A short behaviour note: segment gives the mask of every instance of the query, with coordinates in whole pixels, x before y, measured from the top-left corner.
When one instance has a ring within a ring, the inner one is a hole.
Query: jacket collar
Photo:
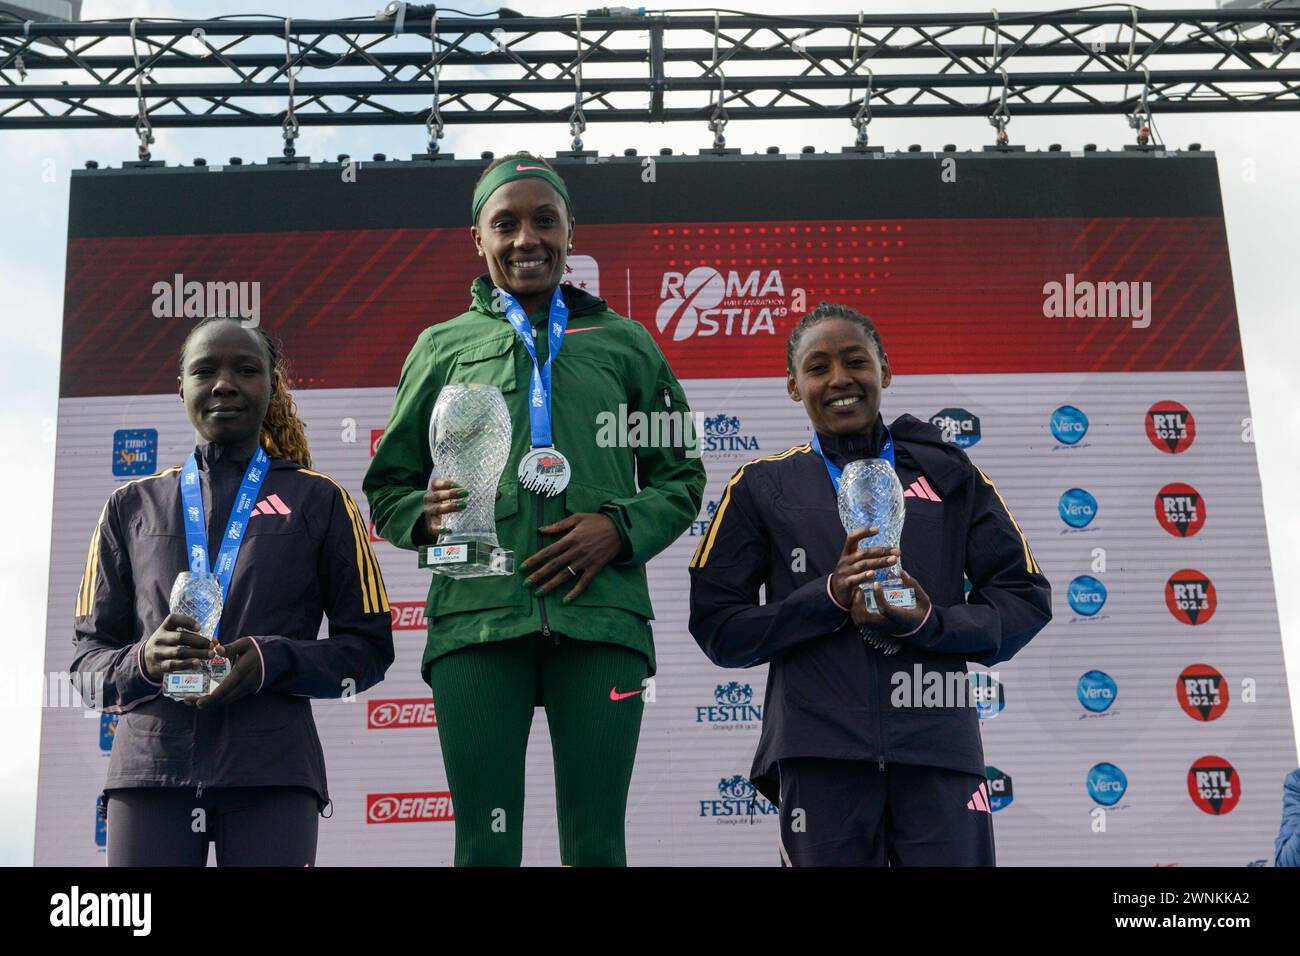
[[[200,471],[211,471],[214,467],[223,470],[237,470],[241,473],[246,469],[251,457],[249,453],[234,447],[213,442],[196,445],[194,449]],[[300,464],[272,456],[268,468],[272,470],[284,467],[299,468]]]
[[[561,283],[561,290],[571,315],[581,315],[607,309],[607,303],[602,299],[566,283]],[[504,315],[493,310],[492,304],[495,285],[487,273],[474,278],[471,287],[471,310],[504,320]]]
[[[878,456],[884,437],[884,427],[882,418],[878,415],[871,430],[863,433],[843,435],[816,432],[823,452],[837,467],[843,467],[850,461]]]

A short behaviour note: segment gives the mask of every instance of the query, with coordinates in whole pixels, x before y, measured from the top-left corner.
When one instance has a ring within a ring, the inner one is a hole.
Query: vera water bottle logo
[[[1099,613],[1107,600],[1107,590],[1100,580],[1088,575],[1081,575],[1071,581],[1067,590],[1067,600],[1071,608],[1078,614],[1084,617],[1092,617]]]
[[[1125,773],[1117,766],[1107,761],[1095,765],[1089,770],[1086,780],[1086,786],[1089,796],[1097,803],[1103,806],[1114,806],[1122,799],[1127,789],[1128,783]]]
[[[1076,691],[1080,704],[1090,713],[1102,713],[1109,709],[1117,697],[1117,685],[1113,678],[1101,670],[1090,670],[1082,675],[1077,682]]]
[[[1063,405],[1053,412],[1050,419],[1050,427],[1053,437],[1063,445],[1076,445],[1082,440],[1088,431],[1089,423],[1087,415],[1080,409],[1072,405]]]
[[[1061,520],[1071,528],[1080,529],[1087,527],[1095,519],[1098,509],[1098,502],[1092,494],[1081,488],[1071,488],[1062,494],[1058,506],[1058,510]]]

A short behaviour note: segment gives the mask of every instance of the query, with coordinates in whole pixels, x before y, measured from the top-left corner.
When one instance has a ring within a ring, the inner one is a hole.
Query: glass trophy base
[[[192,699],[204,696],[209,693],[213,687],[211,675],[205,670],[182,672],[169,672],[164,677],[164,696],[175,700]]]
[[[886,602],[893,607],[904,609],[916,608],[915,589],[898,585],[883,584],[882,589]],[[863,586],[864,596],[867,609],[876,614],[877,610],[874,589]]]
[[[451,544],[424,546],[419,549],[419,567],[453,578],[467,578],[489,576],[514,575],[514,552],[503,549],[484,541],[467,541]]]

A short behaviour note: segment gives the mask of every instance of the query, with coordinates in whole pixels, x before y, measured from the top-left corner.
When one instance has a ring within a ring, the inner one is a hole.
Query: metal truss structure
[[[568,123],[578,152],[588,122],[706,122],[720,151],[728,121],[844,118],[854,124],[857,148],[866,149],[871,118],[986,116],[1004,145],[1012,117],[1126,114],[1141,146],[1149,143],[1151,114],[1300,110],[1300,9],[1150,11],[1129,7],[1020,13],[781,16],[729,12],[637,15],[623,7],[558,18],[527,18],[505,10],[480,18],[395,2],[384,16],[351,20],[225,19],[198,21],[131,20],[54,23],[0,21],[0,130],[136,128],[144,161],[156,127],[282,126],[287,157],[301,125],[425,124],[431,157],[449,124]]]

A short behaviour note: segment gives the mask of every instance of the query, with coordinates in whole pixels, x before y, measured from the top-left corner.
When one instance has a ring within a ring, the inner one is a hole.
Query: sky
[[[0,611],[10,627],[0,689],[0,866],[32,863],[58,389],[69,175],[89,158],[112,167],[136,158],[136,138],[132,130],[0,133],[0,352],[10,363],[0,385],[0,500],[8,503],[7,547],[0,548]],[[1300,299],[1291,288],[1300,208],[1300,124],[1295,113],[1158,115],[1158,129],[1170,148],[1197,142],[1217,153],[1275,585],[1285,599],[1300,576],[1300,514],[1290,482],[1300,471]],[[270,129],[157,130],[152,156],[174,165],[202,155],[215,161],[236,155],[257,163],[281,152],[280,130]],[[303,128],[297,152],[321,160],[342,153],[365,158],[378,151],[400,158],[425,149],[423,125],[405,127]],[[1033,149],[1060,142],[1068,150],[1089,142],[1114,149],[1134,140],[1123,116],[1016,119],[1013,107],[1010,140]],[[805,145],[833,151],[852,143],[854,131],[847,121],[731,122],[726,143],[752,153],[773,144],[790,153]],[[552,126],[449,126],[442,150],[465,157],[524,148],[547,155],[570,147],[567,123]],[[712,134],[701,124],[591,124],[583,145],[606,155],[634,147],[643,155],[665,146],[693,152],[711,146]],[[992,142],[993,130],[983,118],[873,121],[872,142],[893,150],[918,142],[928,151],[949,143],[976,149]],[[249,5],[206,2],[87,2],[83,20],[123,17],[200,19],[248,11]],[[877,3],[803,1],[798,8],[803,13],[985,12],[988,6],[959,0]],[[373,15],[380,0],[291,2],[266,0],[256,12],[298,18],[326,19]],[[1300,604],[1282,599],[1279,608],[1293,712],[1300,715]],[[511,8],[531,16],[571,14],[572,3],[513,0]],[[788,2],[749,0],[739,8],[756,13],[790,13]],[[999,1],[999,11],[1057,9],[1056,3]],[[1189,9],[1189,0],[1144,3],[1146,9]],[[483,13],[494,5],[460,0],[460,10]]]

